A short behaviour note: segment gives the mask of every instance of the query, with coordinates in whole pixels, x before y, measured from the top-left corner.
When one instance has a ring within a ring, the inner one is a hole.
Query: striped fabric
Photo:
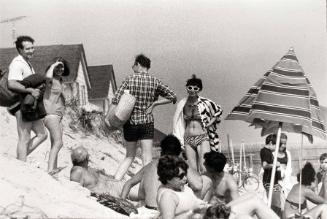
[[[319,103],[311,84],[299,63],[292,47],[272,69],[267,72],[261,79],[254,84],[240,102],[225,119],[228,120],[242,120],[250,123],[257,128],[262,128],[261,136],[277,132],[279,122],[282,122],[282,131],[301,133],[307,135],[310,141],[313,142],[313,135],[326,140],[326,133],[320,112]]]

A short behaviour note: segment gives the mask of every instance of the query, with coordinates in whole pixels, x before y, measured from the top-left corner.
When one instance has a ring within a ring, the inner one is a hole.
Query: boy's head
[[[171,135],[168,135],[162,140],[160,144],[161,150],[161,156],[166,155],[179,156],[182,151],[181,144],[177,137],[173,136],[175,135],[169,134]]]
[[[149,69],[150,69],[151,65],[151,60],[149,58],[142,54],[140,54],[136,56],[135,60],[134,65],[137,65],[138,64],[144,68]]]
[[[89,159],[89,155],[87,149],[82,146],[80,146],[72,150],[71,155],[71,159],[74,167],[75,166],[83,166],[83,164],[87,163]]]
[[[215,172],[219,173],[223,171],[227,161],[226,157],[222,153],[213,151],[211,151],[204,154],[204,160],[205,158],[204,164],[206,168],[209,172]]]
[[[271,134],[267,136],[265,140],[265,144],[268,145],[276,145],[276,137],[277,139],[276,134]]]
[[[319,161],[320,159],[320,166],[323,171],[327,171],[327,153],[322,153],[324,154],[321,154]]]

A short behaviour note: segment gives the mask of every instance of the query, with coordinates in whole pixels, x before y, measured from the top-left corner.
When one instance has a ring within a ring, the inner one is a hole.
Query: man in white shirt
[[[26,88],[19,82],[25,78],[35,73],[30,61],[33,56],[34,52],[34,39],[28,36],[19,36],[15,42],[17,51],[18,51],[19,55],[14,58],[11,63],[9,67],[8,82],[8,87],[12,90],[18,93],[25,94],[31,94],[36,98],[40,98],[40,89]],[[9,107],[9,111],[16,117],[17,123],[18,138],[17,151],[17,159],[25,161],[28,154],[29,154],[47,138],[47,134],[42,120],[30,121],[23,121],[21,112],[18,106]],[[35,133],[35,137],[31,138],[31,129]]]

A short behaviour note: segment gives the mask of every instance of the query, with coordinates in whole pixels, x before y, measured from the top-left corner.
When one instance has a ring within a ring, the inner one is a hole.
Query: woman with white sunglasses
[[[199,96],[199,92],[202,91],[202,80],[193,75],[192,78],[187,80],[186,87],[188,95],[179,102],[176,109],[173,122],[173,133],[181,142],[185,151],[189,166],[201,173],[205,172],[205,168],[203,164],[204,160],[203,155],[211,150],[218,151],[219,138],[217,132],[216,134],[217,126],[221,120],[219,118],[222,113],[221,107],[209,99]]]

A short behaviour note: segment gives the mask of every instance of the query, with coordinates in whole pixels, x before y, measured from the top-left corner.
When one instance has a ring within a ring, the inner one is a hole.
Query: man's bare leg
[[[136,141],[130,142],[126,141],[126,156],[125,158],[120,165],[117,170],[114,178],[117,180],[121,180],[134,160],[136,155],[137,143]]]
[[[15,113],[15,114],[17,125],[18,138],[17,149],[17,159],[21,160],[22,161],[26,161],[27,154],[29,141],[31,140],[30,138],[32,126],[32,122],[24,122],[22,119],[22,115],[20,110]]]
[[[143,166],[144,166],[151,162],[152,160],[152,153],[153,143],[153,139],[144,139],[140,140],[140,143],[142,151],[142,158]]]

